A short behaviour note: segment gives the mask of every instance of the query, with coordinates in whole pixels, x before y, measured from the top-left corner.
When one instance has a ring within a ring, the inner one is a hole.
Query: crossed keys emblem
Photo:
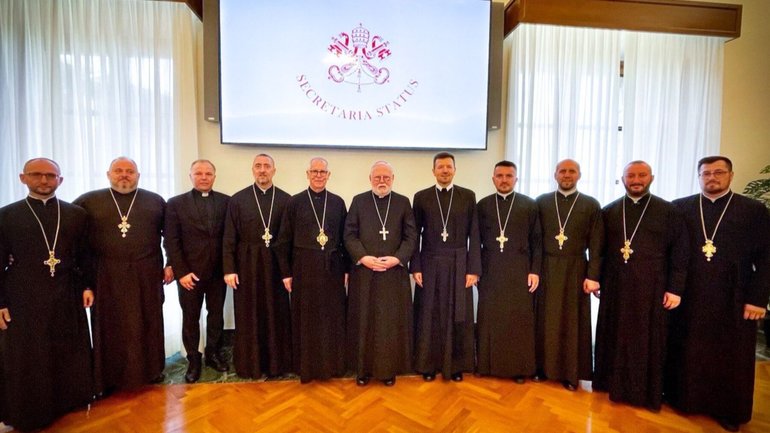
[[[342,65],[332,65],[328,70],[329,78],[337,83],[347,83],[356,85],[357,92],[361,93],[361,86],[375,84],[379,85],[383,84],[388,80],[390,73],[388,69],[378,67],[373,63],[383,61],[392,54],[388,48],[389,42],[377,35],[370,38],[369,30],[360,25],[353,29],[350,34],[343,32],[336,37],[332,37],[333,43],[327,48],[331,53],[344,60]]]

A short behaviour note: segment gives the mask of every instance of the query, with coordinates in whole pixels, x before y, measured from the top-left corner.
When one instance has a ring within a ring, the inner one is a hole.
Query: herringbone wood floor
[[[460,383],[437,381],[425,384],[421,377],[399,377],[395,387],[387,388],[375,381],[365,387],[359,387],[350,379],[300,385],[298,381],[151,386],[134,393],[121,393],[95,403],[90,409],[69,414],[46,430],[52,432],[297,432],[421,432],[425,431],[464,432],[722,432],[721,428],[708,417],[682,415],[665,406],[659,414],[610,402],[606,394],[587,391],[569,392],[554,382],[517,385],[513,381],[468,376]],[[753,421],[742,428],[744,432],[770,432],[770,362],[758,362]]]

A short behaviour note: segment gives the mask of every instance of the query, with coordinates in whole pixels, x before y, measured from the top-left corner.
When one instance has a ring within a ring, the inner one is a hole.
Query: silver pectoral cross
[[[389,232],[384,226],[379,232],[381,235],[382,233],[382,240],[385,241],[386,239],[387,234],[389,234]]]
[[[55,271],[55,266],[60,263],[61,263],[61,260],[56,258],[55,255],[54,251],[49,251],[49,258],[42,263],[50,267],[49,268],[51,277],[54,277]]]
[[[500,234],[501,235],[494,239],[499,242],[500,246],[500,252],[503,252],[504,244],[508,239],[509,238],[505,237],[504,233],[501,232]]]
[[[446,229],[447,228],[444,228],[441,234],[442,240],[444,242],[446,242],[449,235]]]

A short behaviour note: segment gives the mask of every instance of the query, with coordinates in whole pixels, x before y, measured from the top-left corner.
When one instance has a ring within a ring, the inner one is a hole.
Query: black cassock
[[[593,389],[608,392],[611,400],[658,410],[661,405],[668,312],[663,307],[664,292],[683,295],[688,260],[687,229],[681,216],[674,205],[649,193],[635,204],[627,195],[603,208],[602,215],[605,231],[601,299],[598,318]],[[620,250],[624,245],[622,206],[624,199],[626,203],[626,234],[630,238],[647,202],[650,202],[631,244],[632,253],[626,264]]]
[[[687,279],[687,288],[680,307],[672,316],[666,392],[667,400],[675,407],[686,412],[706,414],[716,418],[725,418],[735,423],[746,423],[751,419],[755,373],[756,322],[743,319],[744,304],[765,307],[770,289],[770,214],[760,202],[735,194],[732,199],[712,240],[717,249],[709,262],[702,251],[705,241],[700,215],[698,194],[673,202],[682,210],[689,229],[690,269]],[[706,232],[710,239],[729,198],[729,194],[713,202],[703,197],[703,212]]]
[[[163,255],[161,249],[161,241],[166,203],[160,195],[143,189],[127,194],[112,191],[123,215],[127,213],[135,193],[137,195],[127,220],[131,226],[123,238],[118,226],[122,220],[108,188],[85,193],[74,201],[88,212],[90,250],[95,268],[95,300],[92,316],[95,378],[98,392],[137,387],[155,380],[163,371],[165,358],[163,316],[162,305],[164,301],[163,282]]]
[[[302,382],[341,376],[345,374],[345,328],[346,300],[345,275],[350,264],[343,243],[343,235],[346,207],[343,199],[325,189],[320,194],[308,189],[291,197],[284,213],[276,251],[283,278],[292,277],[291,309],[294,371],[299,374]],[[317,240],[319,233],[320,222],[328,239],[323,248]],[[324,203],[326,199],[327,203],[324,219]],[[318,219],[314,215],[311,199]]]
[[[349,364],[358,377],[368,376],[383,380],[412,371],[413,320],[412,293],[407,265],[416,247],[417,237],[413,213],[408,198],[394,192],[381,198],[368,191],[354,197],[346,221],[344,236],[345,245],[353,264],[349,282],[348,315],[347,321]],[[397,257],[402,263],[382,272],[376,272],[356,262],[366,255],[378,257],[387,256]],[[383,239],[383,228],[380,218],[385,221],[385,239]]]
[[[89,403],[93,397],[89,332],[81,293],[89,286],[85,272],[83,249],[86,230],[86,213],[79,207],[60,201],[61,217],[59,234],[55,249],[55,257],[60,260],[52,277],[48,266],[43,263],[49,256],[42,230],[24,200],[0,208],[0,257],[3,267],[0,277],[0,308],[8,308],[11,319],[6,330],[0,332],[0,420],[24,431],[44,427],[60,416],[77,407]],[[49,244],[53,247],[57,222],[57,198],[49,199],[45,205],[40,200],[28,198],[46,230]]]
[[[259,378],[263,373],[273,376],[292,371],[291,324],[289,296],[283,285],[275,252],[275,246],[280,232],[283,214],[290,197],[286,192],[274,186],[263,192],[254,184],[234,194],[230,200],[225,226],[223,245],[224,256],[223,265],[225,274],[236,273],[239,277],[239,287],[233,291],[235,323],[235,339],[233,353],[236,373],[242,377]],[[269,248],[264,242],[265,224],[269,225],[271,237]],[[259,212],[261,206],[264,224]],[[272,202],[272,217],[269,216]]]
[[[597,200],[587,195],[575,193],[565,196],[557,191],[539,196],[537,200],[543,232],[543,264],[539,288],[536,293],[537,303],[537,322],[538,366],[548,378],[572,383],[577,386],[579,380],[590,380],[593,367],[590,295],[583,293],[583,283],[586,278],[599,282],[601,269],[601,251],[604,232],[601,216],[601,207]],[[560,216],[567,239],[560,250],[556,237],[559,233],[559,220]],[[559,207],[558,218],[556,208],[557,202]]]
[[[478,202],[479,225],[481,237],[482,272],[484,276],[478,284],[478,336],[477,369],[480,374],[507,377],[535,374],[535,324],[534,293],[529,293],[528,274],[539,274],[542,260],[542,241],[538,210],[535,201],[522,194],[513,193],[504,198],[498,194],[491,194]],[[506,239],[501,250],[499,239],[502,225]]]
[[[423,286],[415,286],[414,308],[415,312],[415,370],[421,373],[432,373],[439,370],[447,380],[452,374],[474,370],[474,329],[472,288],[465,288],[465,274],[482,275],[480,241],[475,195],[473,191],[454,185],[451,191],[439,192],[444,218],[448,218],[446,243],[442,239],[443,226],[435,185],[416,193],[413,202],[416,226],[421,242],[410,263],[410,272],[422,272]],[[452,203],[448,213],[450,198]]]

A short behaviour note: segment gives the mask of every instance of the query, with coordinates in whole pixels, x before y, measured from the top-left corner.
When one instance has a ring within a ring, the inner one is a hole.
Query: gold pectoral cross
[[[446,242],[449,235],[445,228],[444,228],[441,234],[441,235],[443,242]]]
[[[555,238],[558,242],[559,249],[561,250],[565,241],[569,239],[568,237],[564,235],[564,230],[560,229],[559,233]]]
[[[630,240],[625,240],[624,243],[624,247],[619,250],[622,254],[624,261],[626,264],[631,255],[634,251],[630,248],[631,242]]]
[[[328,236],[325,234],[323,229],[321,229],[316,239],[319,244],[321,245],[321,249],[324,250],[325,245],[328,241]]]
[[[500,246],[500,252],[503,252],[504,244],[508,239],[509,238],[505,237],[504,233],[501,232],[500,234],[501,235],[494,239],[499,242]]]
[[[385,241],[386,239],[386,235],[390,233],[389,232],[384,226],[379,232],[381,235],[382,233],[382,240]]]
[[[126,237],[126,233],[127,233],[131,226],[127,221],[127,216],[122,216],[121,219],[121,223],[117,225],[123,235],[120,235],[124,238]]]
[[[707,261],[711,261],[711,259],[714,255],[716,253],[717,249],[712,240],[707,239],[703,247],[702,248],[702,252],[705,253],[705,257],[707,258]]]
[[[268,247],[269,249],[270,243],[270,242],[273,237],[270,232],[269,228],[266,227],[264,233],[261,237],[264,241],[267,248]]]
[[[47,260],[43,261],[43,264],[49,266],[50,273],[51,277],[54,277],[55,271],[55,266],[60,263],[61,263],[61,260],[57,259],[55,256],[55,252],[53,251],[49,251],[49,257]]]

